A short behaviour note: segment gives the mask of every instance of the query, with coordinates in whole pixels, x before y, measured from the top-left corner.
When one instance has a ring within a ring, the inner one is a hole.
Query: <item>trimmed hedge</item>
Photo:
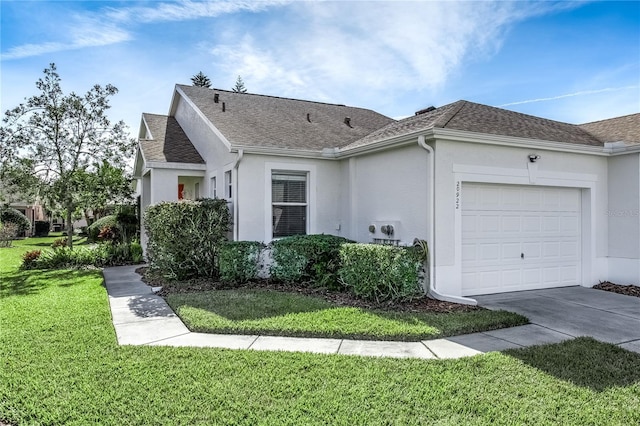
[[[233,241],[231,242],[225,242],[220,246],[219,259],[219,272],[221,281],[228,284],[236,284],[245,282],[258,278],[259,263],[260,254],[265,245],[260,242],[246,241]]]
[[[16,236],[23,235],[29,229],[31,224],[29,220],[24,214],[17,210],[13,208],[5,208],[0,210],[0,223],[14,223],[17,227]]]
[[[50,225],[49,221],[35,221],[34,226],[35,229],[34,234],[35,237],[47,237],[50,231]]]
[[[89,241],[94,242],[98,240],[98,237],[101,231],[105,227],[117,227],[117,222],[116,215],[109,215],[101,218],[97,220],[87,227],[87,237]]]
[[[410,247],[406,248],[382,245],[354,243],[356,244],[343,244],[340,250],[341,267],[338,272],[342,284],[359,297],[380,302],[390,300],[408,299],[422,294],[422,290],[419,284],[419,270],[422,264],[421,253],[416,248]]]
[[[270,274],[273,279],[290,283],[294,282],[301,283],[311,283],[317,286],[335,289],[341,288],[337,273],[340,267],[340,248],[351,241],[345,238],[331,235],[319,234],[315,235],[300,235],[283,238],[272,242],[273,252],[273,263],[270,268]]]
[[[218,276],[217,257],[221,245],[227,238],[227,234],[231,225],[231,215],[226,201],[218,199],[202,199],[197,201],[185,200],[177,202],[165,202],[150,206],[146,210],[144,218],[145,227],[148,235],[147,255],[149,262],[149,271],[158,273],[168,279],[175,280],[180,280],[198,277],[214,277]]]

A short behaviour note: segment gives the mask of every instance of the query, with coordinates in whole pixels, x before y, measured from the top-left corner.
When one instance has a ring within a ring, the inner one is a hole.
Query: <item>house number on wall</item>
[[[457,211],[460,207],[460,200],[461,182],[459,181],[456,182],[455,202],[455,208]]]

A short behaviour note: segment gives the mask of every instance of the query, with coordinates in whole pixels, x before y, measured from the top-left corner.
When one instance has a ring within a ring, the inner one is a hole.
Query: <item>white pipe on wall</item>
[[[471,305],[477,305],[477,301],[471,298],[442,294],[436,290],[435,271],[435,158],[433,148],[426,143],[424,134],[418,137],[418,144],[428,152],[429,183],[428,206],[430,223],[428,225],[430,230],[427,242],[429,247],[429,288],[426,289],[428,295],[438,300]]]

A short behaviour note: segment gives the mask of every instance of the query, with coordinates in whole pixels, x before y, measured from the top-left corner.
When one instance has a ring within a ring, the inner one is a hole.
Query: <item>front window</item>
[[[275,238],[296,235],[306,234],[307,228],[307,173],[285,172],[278,172],[274,171],[272,174],[272,215],[273,237]]]
[[[213,198],[217,198],[217,192],[216,177],[212,177],[210,181],[211,182],[210,187],[211,185],[211,197]]]
[[[231,200],[232,196],[232,173],[230,169],[229,171],[225,172],[225,178],[226,194],[226,198]]]

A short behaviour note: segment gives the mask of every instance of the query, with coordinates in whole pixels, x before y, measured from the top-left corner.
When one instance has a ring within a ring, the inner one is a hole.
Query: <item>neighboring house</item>
[[[411,244],[415,237],[428,240],[431,251],[431,293],[442,300],[469,301],[465,296],[573,285],[591,286],[603,280],[640,285],[640,113],[578,126],[464,101],[417,112],[415,116],[397,121],[370,110],[339,105],[176,85],[168,116],[143,114],[135,170],[143,209],[151,204],[183,198],[216,197],[230,200],[234,218],[233,239],[266,241],[298,233],[328,233],[363,242]]]
[[[9,203],[9,207],[13,208],[17,210],[26,216],[29,221],[30,225],[29,229],[26,231],[24,236],[28,237],[33,235],[35,231],[35,221],[44,221],[48,220],[46,213],[42,205],[38,203],[31,204],[23,202],[13,202]]]

